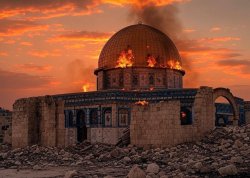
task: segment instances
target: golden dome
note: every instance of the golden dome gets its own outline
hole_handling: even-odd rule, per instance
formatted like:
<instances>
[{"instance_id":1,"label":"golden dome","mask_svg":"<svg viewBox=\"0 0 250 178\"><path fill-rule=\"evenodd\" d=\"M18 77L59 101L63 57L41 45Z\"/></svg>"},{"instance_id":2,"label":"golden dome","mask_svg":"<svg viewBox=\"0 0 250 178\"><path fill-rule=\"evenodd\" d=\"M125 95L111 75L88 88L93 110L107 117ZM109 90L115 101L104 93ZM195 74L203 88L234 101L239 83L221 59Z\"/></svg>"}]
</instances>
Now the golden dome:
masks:
<instances>
[{"instance_id":1,"label":"golden dome","mask_svg":"<svg viewBox=\"0 0 250 178\"><path fill-rule=\"evenodd\" d=\"M128 65L129 67L133 66L134 67L146 67L150 66L149 61L152 57L156 60L153 63L155 67L167 67L169 64L169 62L176 63L176 62L181 66L181 59L178 51L175 45L171 39L167 35L160 31L150 26L143 24L135 24L137 25L132 25L122 29L113 35L108 41L103 48L101 52L99 57L98 68L101 69L108 69L117 67L119 56L124 55L129 55L129 59L132 61L132 65Z\"/></svg>"}]
</instances>

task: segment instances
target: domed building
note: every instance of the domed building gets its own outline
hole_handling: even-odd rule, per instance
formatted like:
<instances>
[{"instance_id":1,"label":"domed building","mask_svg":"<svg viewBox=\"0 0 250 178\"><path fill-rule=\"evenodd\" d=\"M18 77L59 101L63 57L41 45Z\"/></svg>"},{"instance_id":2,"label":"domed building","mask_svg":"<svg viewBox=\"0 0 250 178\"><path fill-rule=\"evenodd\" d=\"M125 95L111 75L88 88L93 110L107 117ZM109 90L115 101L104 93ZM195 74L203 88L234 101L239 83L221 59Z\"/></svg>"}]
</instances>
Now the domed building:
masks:
<instances>
[{"instance_id":1,"label":"domed building","mask_svg":"<svg viewBox=\"0 0 250 178\"><path fill-rule=\"evenodd\" d=\"M183 82L182 78L185 73L183 69L180 55L176 47L170 38L160 31L150 26L142 24L137 24L125 28L113 35L105 45L102 50L99 58L98 67L95 71L97 78L97 89L100 90L121 89L130 90L144 90L176 88L183 88Z\"/></svg>"},{"instance_id":2,"label":"domed building","mask_svg":"<svg viewBox=\"0 0 250 178\"><path fill-rule=\"evenodd\" d=\"M64 147L87 140L92 143L98 142L116 145L129 143L143 147L166 147L190 141L197 141L213 129L220 118L226 119L231 122L235 120L240 124L244 124L245 120L250 119L250 103L233 96L229 89L223 88L202 87L198 88L183 88L183 77L185 73L179 53L173 41L164 33L150 26L142 24L135 24L127 27L114 34L105 45L100 54L98 66L94 73L97 77L97 91L53 95L18 99L13 105L12 130L12 148L23 147L35 144L50 146ZM226 98L231 105L215 105L215 100L221 96Z\"/></svg>"}]
</instances>

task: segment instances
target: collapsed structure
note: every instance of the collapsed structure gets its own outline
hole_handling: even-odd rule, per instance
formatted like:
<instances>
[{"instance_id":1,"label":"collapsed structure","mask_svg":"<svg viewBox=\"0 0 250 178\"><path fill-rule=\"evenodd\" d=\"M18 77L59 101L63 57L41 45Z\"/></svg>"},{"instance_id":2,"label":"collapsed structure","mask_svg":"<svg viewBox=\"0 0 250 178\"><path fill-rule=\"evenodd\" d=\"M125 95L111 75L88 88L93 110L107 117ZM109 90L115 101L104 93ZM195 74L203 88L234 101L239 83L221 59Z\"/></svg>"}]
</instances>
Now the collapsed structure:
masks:
<instances>
[{"instance_id":1,"label":"collapsed structure","mask_svg":"<svg viewBox=\"0 0 250 178\"><path fill-rule=\"evenodd\" d=\"M22 147L34 144L63 147L87 140L91 142L98 142L112 144L116 144L126 129L130 128L130 137L131 143L140 146L158 146L162 147L174 145L180 143L199 139L212 129L214 128L216 121L216 113L220 112L218 115L224 119L229 116L241 124L244 124L245 120L249 118L249 102L245 102L241 99L233 96L229 89L221 88L202 87L189 89L183 88L183 76L186 74L182 67L181 58L177 49L169 37L160 31L150 26L142 24L137 24L125 28L113 35L105 45L99 57L98 67L94 72L97 77L97 91L55 95L49 96L26 98L17 100L13 106L13 118L12 147ZM215 100L220 96L225 97L230 103L230 108L219 106L223 108L216 111ZM226 110L230 110L227 114Z\"/></svg>"},{"instance_id":2,"label":"collapsed structure","mask_svg":"<svg viewBox=\"0 0 250 178\"><path fill-rule=\"evenodd\" d=\"M12 129L11 125L11 122L12 112L8 110L6 110L0 107L0 144L2 143L6 143L11 144L11 131L12 133L11 127Z\"/></svg>"}]
</instances>

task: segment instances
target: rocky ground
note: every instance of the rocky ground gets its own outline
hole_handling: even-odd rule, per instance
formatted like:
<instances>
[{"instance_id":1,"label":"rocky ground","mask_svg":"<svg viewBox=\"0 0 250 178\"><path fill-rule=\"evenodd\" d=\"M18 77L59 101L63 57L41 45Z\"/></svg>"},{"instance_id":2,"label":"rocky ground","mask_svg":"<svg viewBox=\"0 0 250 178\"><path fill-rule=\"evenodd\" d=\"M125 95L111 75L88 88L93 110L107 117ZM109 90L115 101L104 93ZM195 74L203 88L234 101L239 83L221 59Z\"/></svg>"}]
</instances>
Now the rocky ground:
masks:
<instances>
[{"instance_id":1,"label":"rocky ground","mask_svg":"<svg viewBox=\"0 0 250 178\"><path fill-rule=\"evenodd\" d=\"M146 150L129 145L128 147L120 148L108 145L100 144L96 144L92 145L86 142L81 144L63 149L48 147L41 147L36 145L20 149L10 150L7 145L0 146L0 177L82 177L93 178L104 177L108 178L115 177L144 178L189 177L245 177L250 177L250 125L242 127L232 127L217 128L213 131L209 135L199 142L182 144L175 147L161 149L159 148Z\"/></svg>"}]
</instances>

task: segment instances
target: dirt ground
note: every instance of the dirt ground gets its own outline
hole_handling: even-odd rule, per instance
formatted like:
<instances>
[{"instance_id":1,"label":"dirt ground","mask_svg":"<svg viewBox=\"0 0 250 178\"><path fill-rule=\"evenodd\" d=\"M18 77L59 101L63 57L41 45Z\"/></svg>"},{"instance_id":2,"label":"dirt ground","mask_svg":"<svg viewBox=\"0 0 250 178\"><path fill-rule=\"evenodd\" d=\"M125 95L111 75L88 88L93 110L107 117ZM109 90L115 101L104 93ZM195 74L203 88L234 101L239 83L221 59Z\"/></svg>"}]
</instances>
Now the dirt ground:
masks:
<instances>
[{"instance_id":1,"label":"dirt ground","mask_svg":"<svg viewBox=\"0 0 250 178\"><path fill-rule=\"evenodd\" d=\"M92 178L94 174L95 175L99 177L104 177L108 175L112 175L116 177L124 177L126 176L128 172L127 168L113 167L103 167L99 168L94 166L90 166L85 167L51 167L40 170L26 169L0 169L0 178L63 178L68 171L72 171L75 170L79 173L74 177Z\"/></svg>"},{"instance_id":2,"label":"dirt ground","mask_svg":"<svg viewBox=\"0 0 250 178\"><path fill-rule=\"evenodd\" d=\"M0 178L35 178L60 177L64 177L65 173L69 170L70 170L70 168L62 167L52 167L54 168L49 168L45 170L38 170L28 169L24 170L12 169L1 169L0 172Z\"/></svg>"}]
</instances>

